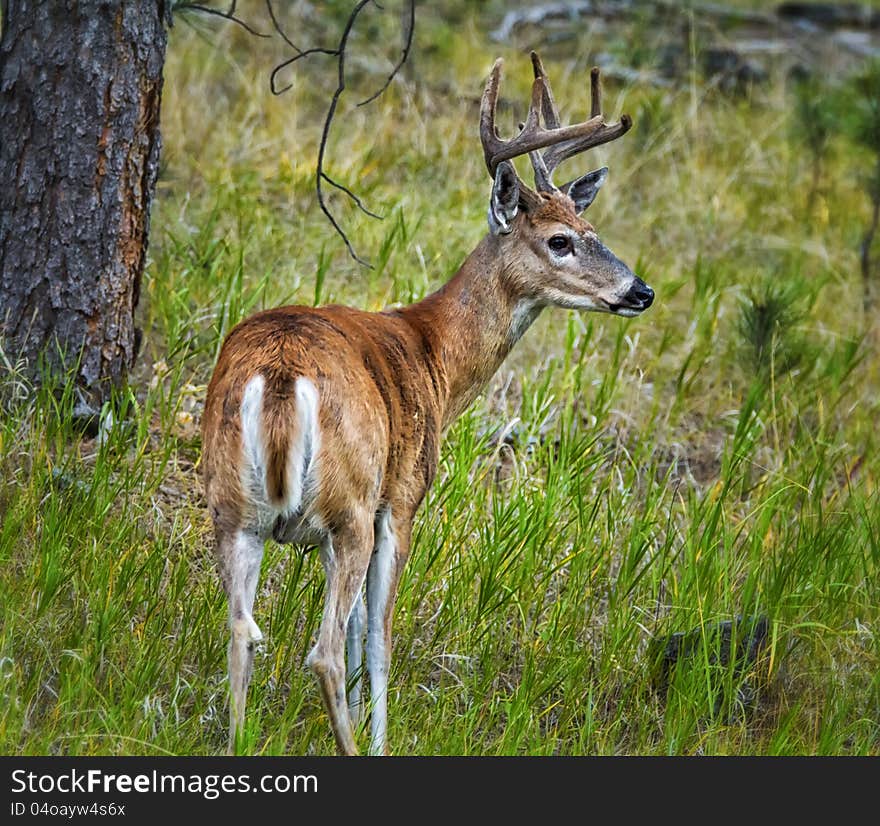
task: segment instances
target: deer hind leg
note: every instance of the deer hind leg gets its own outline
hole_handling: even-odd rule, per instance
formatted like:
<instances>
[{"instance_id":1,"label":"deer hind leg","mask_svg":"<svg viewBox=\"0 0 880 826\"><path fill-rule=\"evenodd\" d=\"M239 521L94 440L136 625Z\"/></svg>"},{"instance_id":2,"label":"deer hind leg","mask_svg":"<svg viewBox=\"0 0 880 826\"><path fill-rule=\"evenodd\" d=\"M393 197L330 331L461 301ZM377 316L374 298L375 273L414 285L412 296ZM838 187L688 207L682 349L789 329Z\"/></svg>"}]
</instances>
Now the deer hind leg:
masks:
<instances>
[{"instance_id":1,"label":"deer hind leg","mask_svg":"<svg viewBox=\"0 0 880 826\"><path fill-rule=\"evenodd\" d=\"M346 696L345 644L347 627L364 581L369 561L372 542L372 525L367 517L334 532L321 548L321 558L327 578L324 609L316 643L306 661L317 677L339 752L348 755L357 754Z\"/></svg>"},{"instance_id":2,"label":"deer hind leg","mask_svg":"<svg viewBox=\"0 0 880 826\"><path fill-rule=\"evenodd\" d=\"M408 555L411 530L411 522L407 520L398 524L392 523L391 511L387 510L379 514L376 522L375 543L367 577L367 610L368 614L367 649L367 666L370 678L371 700L371 733L370 754L375 755L387 754L387 691L391 657L392 639L392 619L400 576Z\"/></svg>"},{"instance_id":3,"label":"deer hind leg","mask_svg":"<svg viewBox=\"0 0 880 826\"><path fill-rule=\"evenodd\" d=\"M362 683L363 645L366 622L366 608L362 592L359 591L355 604L348 621L346 644L346 682L348 686L348 703L352 726L358 726L361 720L363 711L362 698Z\"/></svg>"},{"instance_id":4,"label":"deer hind leg","mask_svg":"<svg viewBox=\"0 0 880 826\"><path fill-rule=\"evenodd\" d=\"M221 539L218 546L222 554L221 563L225 571L225 581L229 605L229 626L231 634L228 650L228 666L230 693L229 753L233 754L235 750L236 733L243 730L247 692L253 669L254 645L262 639L262 633L253 618L252 613L264 547L263 540L253 533L241 530L232 535Z\"/></svg>"}]
</instances>

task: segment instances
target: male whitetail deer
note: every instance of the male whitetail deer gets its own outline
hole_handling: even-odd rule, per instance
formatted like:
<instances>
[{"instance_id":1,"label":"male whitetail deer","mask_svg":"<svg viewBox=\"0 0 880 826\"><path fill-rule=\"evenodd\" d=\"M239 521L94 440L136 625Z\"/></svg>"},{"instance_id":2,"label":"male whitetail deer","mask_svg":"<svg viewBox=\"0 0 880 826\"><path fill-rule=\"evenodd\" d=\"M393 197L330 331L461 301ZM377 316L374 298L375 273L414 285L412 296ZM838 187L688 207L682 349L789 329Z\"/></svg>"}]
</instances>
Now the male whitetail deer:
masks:
<instances>
[{"instance_id":1,"label":"male whitetail deer","mask_svg":"<svg viewBox=\"0 0 880 826\"><path fill-rule=\"evenodd\" d=\"M376 313L340 306L288 306L256 313L238 325L226 339L208 389L203 421L203 461L207 499L215 527L217 557L229 605L230 750L243 723L255 643L263 637L252 613L265 540L318 546L326 577L325 605L317 640L307 659L319 682L339 752L356 754L353 726L362 716L360 678L365 621L367 670L370 678L371 754L386 752L387 693L393 610L400 576L409 555L413 518L436 472L442 433L470 404L543 308L549 305L635 317L653 303L653 291L602 244L592 226L577 216L590 205L607 175L604 167L557 188L550 178L559 162L623 135L632 126L629 117L608 125L601 115L598 69L591 73L591 119L563 128L540 59L533 53L534 81L529 113L516 138L501 140L494 124L502 61L496 61L483 94L480 119L481 144L493 183L488 212L489 232L446 285L412 306ZM510 160L528 153L534 169L536 190L529 189L518 177Z\"/></svg>"}]
</instances>

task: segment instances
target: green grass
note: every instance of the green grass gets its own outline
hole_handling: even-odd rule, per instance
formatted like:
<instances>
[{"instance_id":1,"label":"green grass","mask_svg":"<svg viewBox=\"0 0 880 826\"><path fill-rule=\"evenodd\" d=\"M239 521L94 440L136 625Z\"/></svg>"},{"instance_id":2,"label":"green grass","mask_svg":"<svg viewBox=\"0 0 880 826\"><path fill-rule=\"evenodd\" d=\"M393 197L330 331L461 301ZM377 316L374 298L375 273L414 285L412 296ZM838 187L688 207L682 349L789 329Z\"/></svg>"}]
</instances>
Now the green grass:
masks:
<instances>
[{"instance_id":1,"label":"green grass","mask_svg":"<svg viewBox=\"0 0 880 826\"><path fill-rule=\"evenodd\" d=\"M398 754L879 754L880 750L880 520L875 442L879 384L875 319L863 317L856 248L868 211L857 176L863 156L838 136L810 210L812 164L792 134L793 98L777 83L736 101L699 86L663 92L607 85L606 106L651 122L586 161L612 167L608 183L589 214L608 245L656 288L656 306L637 320L547 310L472 408L448 433L436 482L420 513L396 614L388 737ZM378 223L336 203L355 244L376 266L366 271L349 258L314 204L312 168L321 115L334 79L311 66L285 97L273 98L265 86L272 53L234 29L212 27L207 41L180 24L171 37L163 106L164 156L141 304L145 343L127 397L128 418L112 426L101 443L75 432L70 387L29 398L10 364L0 438L0 752L30 754L209 754L226 748L225 604L214 567L200 478L198 422L207 382L224 334L251 310L284 302L340 301L371 309L419 298L448 279L484 232L489 183L478 148L476 96L496 52L508 58L504 95L524 102L529 65L525 54L487 43L470 17L447 29L425 12L416 53L418 82L398 82L370 108L345 110L333 133L330 170L387 217ZM334 745L315 683L304 662L320 620L324 579L316 557L268 543L255 611L267 639L257 657L244 744L251 754L331 754ZM651 651L670 634L755 614L768 618L767 646L746 670L717 663L710 633L659 690ZM546 61L565 113L582 110L587 54Z\"/></svg>"}]
</instances>

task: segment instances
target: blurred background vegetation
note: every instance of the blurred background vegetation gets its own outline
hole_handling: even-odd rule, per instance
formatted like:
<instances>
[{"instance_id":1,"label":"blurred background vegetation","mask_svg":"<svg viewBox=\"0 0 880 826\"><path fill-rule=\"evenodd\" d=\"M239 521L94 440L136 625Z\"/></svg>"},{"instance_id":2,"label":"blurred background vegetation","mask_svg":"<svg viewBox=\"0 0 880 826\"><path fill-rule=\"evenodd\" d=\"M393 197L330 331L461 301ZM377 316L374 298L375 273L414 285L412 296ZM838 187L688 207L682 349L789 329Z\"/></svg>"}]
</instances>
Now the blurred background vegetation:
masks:
<instances>
[{"instance_id":1,"label":"blurred background vegetation","mask_svg":"<svg viewBox=\"0 0 880 826\"><path fill-rule=\"evenodd\" d=\"M637 320L547 310L447 439L440 473L417 521L414 550L398 605L388 727L392 750L402 754L880 754L880 528L877 455L880 244L880 5L725 3L575 3L517 19L528 4L457 2L417 6L413 53L383 96L365 107L355 105L380 87L399 54L404 7L393 2L364 10L349 44L349 84L329 136L327 171L385 217L372 220L335 192L331 206L369 269L355 263L316 205L315 160L325 114L337 82L334 59L317 54L278 75L289 91L274 97L267 77L292 52L279 37L260 39L231 22L181 8L170 37L163 103L163 156L141 304L145 343L126 398L129 415L93 440L71 426L71 388L44 388L32 403L14 365L6 365L6 410L0 426L0 622L0 748L7 753L214 753L226 744L225 604L215 572L199 474L199 418L207 381L224 336L248 312L275 304L341 302L373 310L418 299L448 280L484 233L489 181L480 152L477 123L482 85L496 56L507 59L499 118L511 128L528 101L530 47L542 52L564 119L580 119L587 107L589 67L604 68L606 115L631 114L636 126L625 138L571 162L572 175L607 163L611 175L588 216L606 243L656 290L655 305ZM267 639L257 657L246 739L250 753L331 753L333 743L313 679L303 664L320 616L324 579L317 558L269 544L255 611ZM283 28L298 47L335 45L353 4L339 2L286 6ZM268 32L263 4L242 2L236 14Z\"/></svg>"}]
</instances>

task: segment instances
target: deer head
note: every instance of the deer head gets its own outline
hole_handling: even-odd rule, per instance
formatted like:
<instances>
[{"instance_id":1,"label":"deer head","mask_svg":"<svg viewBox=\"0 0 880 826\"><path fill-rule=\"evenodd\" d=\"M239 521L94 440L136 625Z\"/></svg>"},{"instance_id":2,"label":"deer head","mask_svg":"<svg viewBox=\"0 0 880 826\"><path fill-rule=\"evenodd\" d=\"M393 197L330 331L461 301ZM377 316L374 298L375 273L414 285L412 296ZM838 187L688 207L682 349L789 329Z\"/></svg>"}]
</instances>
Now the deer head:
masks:
<instances>
[{"instance_id":1,"label":"deer head","mask_svg":"<svg viewBox=\"0 0 880 826\"><path fill-rule=\"evenodd\" d=\"M606 177L607 167L592 171L557 188L551 177L561 161L623 135L631 126L631 119L624 114L618 123L607 124L602 116L599 71L596 67L591 72L591 119L565 128L560 125L559 114L540 58L533 51L531 57L535 75L529 112L517 136L507 141L500 138L495 124L496 102L499 94L502 60L495 61L482 98L480 122L481 141L487 167L493 181L488 217L490 232L496 237L511 285L537 306L554 305L574 309L601 311L624 316L636 316L652 304L654 292L601 242L594 227L580 217L594 199ZM511 159L528 153L534 170L535 190L528 187L517 175Z\"/></svg>"}]
</instances>

